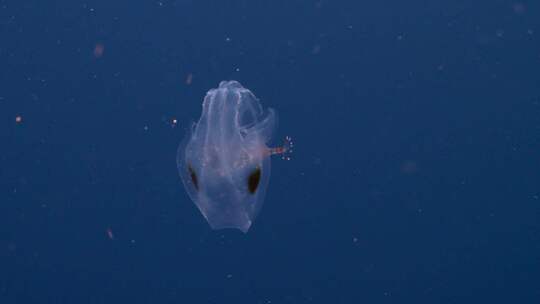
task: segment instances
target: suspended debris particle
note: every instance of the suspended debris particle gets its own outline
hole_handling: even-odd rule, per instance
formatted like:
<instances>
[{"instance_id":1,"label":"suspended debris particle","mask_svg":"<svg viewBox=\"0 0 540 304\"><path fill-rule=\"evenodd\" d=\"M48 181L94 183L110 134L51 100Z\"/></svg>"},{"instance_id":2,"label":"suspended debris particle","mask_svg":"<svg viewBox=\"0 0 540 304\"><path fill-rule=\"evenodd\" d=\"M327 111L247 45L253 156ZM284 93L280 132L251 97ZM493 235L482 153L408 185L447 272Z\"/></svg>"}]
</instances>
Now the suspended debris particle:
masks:
<instances>
[{"instance_id":1,"label":"suspended debris particle","mask_svg":"<svg viewBox=\"0 0 540 304\"><path fill-rule=\"evenodd\" d=\"M97 43L95 46L93 54L94 54L94 57L99 58L101 58L103 56L104 50L104 45L100 43Z\"/></svg>"},{"instance_id":2,"label":"suspended debris particle","mask_svg":"<svg viewBox=\"0 0 540 304\"><path fill-rule=\"evenodd\" d=\"M114 240L114 235L111 229L112 228L107 228L107 235L110 240Z\"/></svg>"},{"instance_id":3,"label":"suspended debris particle","mask_svg":"<svg viewBox=\"0 0 540 304\"><path fill-rule=\"evenodd\" d=\"M187 75L186 82L185 80L186 85L191 85L193 79L193 75L194 74L190 73Z\"/></svg>"}]
</instances>

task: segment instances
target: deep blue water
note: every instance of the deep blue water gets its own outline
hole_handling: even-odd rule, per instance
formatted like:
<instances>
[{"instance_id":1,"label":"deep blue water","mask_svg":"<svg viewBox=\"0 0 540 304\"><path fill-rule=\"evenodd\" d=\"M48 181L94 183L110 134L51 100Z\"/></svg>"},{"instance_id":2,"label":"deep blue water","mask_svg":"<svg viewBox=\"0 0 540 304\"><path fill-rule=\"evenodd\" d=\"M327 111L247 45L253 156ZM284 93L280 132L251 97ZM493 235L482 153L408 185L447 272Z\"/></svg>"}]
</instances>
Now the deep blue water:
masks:
<instances>
[{"instance_id":1,"label":"deep blue water","mask_svg":"<svg viewBox=\"0 0 540 304\"><path fill-rule=\"evenodd\" d=\"M540 303L540 3L536 1L339 1L185 0L141 1L13 0L0 3L0 303L495 303ZM295 149L290 161L272 158L272 175L262 211L247 235L235 230L212 231L183 188L175 163L176 150L190 123L198 118L206 91L229 79L239 80L267 106L277 109L280 123L272 145L279 144L286 135L294 137Z\"/></svg>"}]
</instances>

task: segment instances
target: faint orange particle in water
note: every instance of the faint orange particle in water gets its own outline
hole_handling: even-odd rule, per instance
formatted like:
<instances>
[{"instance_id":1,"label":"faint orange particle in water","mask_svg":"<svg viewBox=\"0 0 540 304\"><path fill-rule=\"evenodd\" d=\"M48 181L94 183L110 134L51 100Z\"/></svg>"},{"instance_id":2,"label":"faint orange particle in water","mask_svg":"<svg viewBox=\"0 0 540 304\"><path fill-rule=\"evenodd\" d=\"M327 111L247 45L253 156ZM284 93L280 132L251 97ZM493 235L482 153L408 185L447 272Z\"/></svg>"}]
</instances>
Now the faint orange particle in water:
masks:
<instances>
[{"instance_id":1,"label":"faint orange particle in water","mask_svg":"<svg viewBox=\"0 0 540 304\"><path fill-rule=\"evenodd\" d=\"M186 85L190 85L192 82L193 78L193 74L191 73L190 72L187 76L186 81L185 80Z\"/></svg>"},{"instance_id":2,"label":"faint orange particle in water","mask_svg":"<svg viewBox=\"0 0 540 304\"><path fill-rule=\"evenodd\" d=\"M97 43L95 46L94 51L94 53L93 51L95 57L98 58L102 57L104 52L104 45L100 43Z\"/></svg>"},{"instance_id":3,"label":"faint orange particle in water","mask_svg":"<svg viewBox=\"0 0 540 304\"><path fill-rule=\"evenodd\" d=\"M17 123L21 123L22 121L22 116L19 115L15 117L15 122Z\"/></svg>"}]
</instances>

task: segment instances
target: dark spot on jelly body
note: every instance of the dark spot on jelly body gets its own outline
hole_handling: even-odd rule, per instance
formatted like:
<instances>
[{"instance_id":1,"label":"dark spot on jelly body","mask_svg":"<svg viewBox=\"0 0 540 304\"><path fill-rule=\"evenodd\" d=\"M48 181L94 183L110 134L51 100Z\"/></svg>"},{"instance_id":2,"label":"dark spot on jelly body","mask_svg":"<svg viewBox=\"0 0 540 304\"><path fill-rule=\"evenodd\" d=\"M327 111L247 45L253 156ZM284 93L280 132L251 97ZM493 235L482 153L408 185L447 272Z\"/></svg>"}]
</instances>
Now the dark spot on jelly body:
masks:
<instances>
[{"instance_id":1,"label":"dark spot on jelly body","mask_svg":"<svg viewBox=\"0 0 540 304\"><path fill-rule=\"evenodd\" d=\"M188 165L188 170L193 184L196 190L198 191L199 189L197 176L194 170L191 166L192 165Z\"/></svg>"},{"instance_id":2,"label":"dark spot on jelly body","mask_svg":"<svg viewBox=\"0 0 540 304\"><path fill-rule=\"evenodd\" d=\"M249 193L253 194L257 191L261 176L261 169L258 167L249 175L248 180L248 189Z\"/></svg>"}]
</instances>

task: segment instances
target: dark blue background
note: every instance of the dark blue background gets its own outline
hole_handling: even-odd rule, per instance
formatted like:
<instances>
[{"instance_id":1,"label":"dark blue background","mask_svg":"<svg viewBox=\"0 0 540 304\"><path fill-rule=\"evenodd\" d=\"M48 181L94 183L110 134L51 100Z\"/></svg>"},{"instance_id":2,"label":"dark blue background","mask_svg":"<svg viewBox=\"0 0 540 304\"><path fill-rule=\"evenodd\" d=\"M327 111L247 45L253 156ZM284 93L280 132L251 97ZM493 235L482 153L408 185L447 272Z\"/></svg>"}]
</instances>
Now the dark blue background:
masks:
<instances>
[{"instance_id":1,"label":"dark blue background","mask_svg":"<svg viewBox=\"0 0 540 304\"><path fill-rule=\"evenodd\" d=\"M0 3L0 303L23 303L540 303L540 5L537 1L467 0L445 1L301 1L217 0L137 1L13 0ZM292 161L273 160L272 176L263 209L249 233L211 230L184 190L176 170L175 152L190 122L199 118L204 92L227 79L238 80L279 113L280 123L274 143L278 145L286 134L296 139ZM94 56L95 46L104 46L103 56Z\"/></svg>"}]
</instances>

